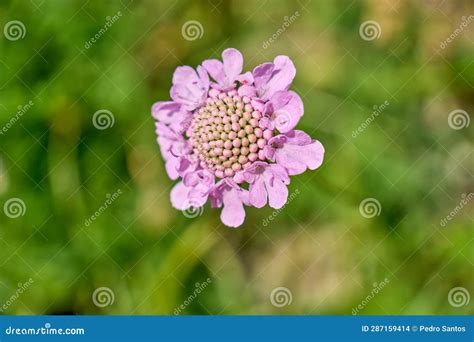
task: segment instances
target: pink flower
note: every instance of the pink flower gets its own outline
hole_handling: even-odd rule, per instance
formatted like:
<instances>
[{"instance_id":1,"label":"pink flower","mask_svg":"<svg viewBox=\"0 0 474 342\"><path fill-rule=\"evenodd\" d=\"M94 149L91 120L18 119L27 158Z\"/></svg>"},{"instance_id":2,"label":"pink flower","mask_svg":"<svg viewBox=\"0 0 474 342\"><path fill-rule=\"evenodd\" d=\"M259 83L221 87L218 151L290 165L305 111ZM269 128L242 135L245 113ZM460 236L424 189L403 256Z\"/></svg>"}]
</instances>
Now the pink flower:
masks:
<instances>
[{"instance_id":1,"label":"pink flower","mask_svg":"<svg viewBox=\"0 0 474 342\"><path fill-rule=\"evenodd\" d=\"M221 219L224 224L231 227L239 227L245 220L245 206L263 207L268 203L271 208L279 209L285 205L288 195L289 176L316 169L322 164L324 153L323 145L302 131L294 130L304 111L303 101L295 92L288 90L297 71L288 56L277 56L272 63L265 63L257 67L251 72L242 73L243 57L238 50L230 48L222 52L222 62L216 59L206 60L195 70L188 66L178 67L173 76L173 84L170 94L173 101L157 102L152 106L152 115L157 121L156 126L157 140L166 165L167 173L171 179L182 179L171 191L171 203L178 210L201 207L209 200L212 207L222 208Z\"/></svg>"}]
</instances>

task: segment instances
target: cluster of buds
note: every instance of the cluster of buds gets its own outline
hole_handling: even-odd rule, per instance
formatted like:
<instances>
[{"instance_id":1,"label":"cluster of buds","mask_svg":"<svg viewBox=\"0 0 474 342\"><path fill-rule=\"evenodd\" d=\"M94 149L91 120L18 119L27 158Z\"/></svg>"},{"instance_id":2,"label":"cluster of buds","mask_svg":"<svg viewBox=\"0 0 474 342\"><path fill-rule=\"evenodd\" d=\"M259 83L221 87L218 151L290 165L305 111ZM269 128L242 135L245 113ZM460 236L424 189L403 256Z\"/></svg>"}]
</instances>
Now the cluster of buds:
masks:
<instances>
[{"instance_id":1,"label":"cluster of buds","mask_svg":"<svg viewBox=\"0 0 474 342\"><path fill-rule=\"evenodd\" d=\"M262 113L254 108L249 97L238 95L236 90L221 92L207 99L205 105L197 110L191 122L190 137L191 144L194 153L200 161L201 167L210 170L219 178L232 177L237 172L247 167L257 160L265 160L266 158L263 148L267 145L268 140L273 137L273 132L269 129L262 128L260 122L262 118Z\"/></svg>"}]
</instances>

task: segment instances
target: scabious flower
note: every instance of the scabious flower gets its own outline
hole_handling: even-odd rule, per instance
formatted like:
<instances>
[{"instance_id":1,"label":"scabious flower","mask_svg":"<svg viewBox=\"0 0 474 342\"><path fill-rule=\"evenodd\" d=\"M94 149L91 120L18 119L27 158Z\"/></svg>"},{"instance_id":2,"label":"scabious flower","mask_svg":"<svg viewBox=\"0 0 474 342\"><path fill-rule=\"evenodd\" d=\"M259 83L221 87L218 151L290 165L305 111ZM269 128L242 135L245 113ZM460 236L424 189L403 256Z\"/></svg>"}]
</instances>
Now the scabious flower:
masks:
<instances>
[{"instance_id":1,"label":"scabious flower","mask_svg":"<svg viewBox=\"0 0 474 342\"><path fill-rule=\"evenodd\" d=\"M272 63L265 63L257 67L251 72L242 73L243 57L237 49L229 48L222 53L222 61L216 59L206 60L195 70L188 66L178 67L174 73L170 94L172 101L158 102L153 105L152 114L156 121L157 141L164 159L167 173L172 180L180 179L171 192L171 203L176 209L183 210L202 207L209 200L212 207L222 208L221 219L224 224L231 227L238 227L244 222L245 214L244 206L264 207L267 203L276 210L286 205L290 176L303 173L307 169L314 170L322 164L324 153L322 144L305 133L295 128L304 111L303 101L295 92L288 90L295 76L296 69L288 56L277 56Z\"/></svg>"}]
</instances>

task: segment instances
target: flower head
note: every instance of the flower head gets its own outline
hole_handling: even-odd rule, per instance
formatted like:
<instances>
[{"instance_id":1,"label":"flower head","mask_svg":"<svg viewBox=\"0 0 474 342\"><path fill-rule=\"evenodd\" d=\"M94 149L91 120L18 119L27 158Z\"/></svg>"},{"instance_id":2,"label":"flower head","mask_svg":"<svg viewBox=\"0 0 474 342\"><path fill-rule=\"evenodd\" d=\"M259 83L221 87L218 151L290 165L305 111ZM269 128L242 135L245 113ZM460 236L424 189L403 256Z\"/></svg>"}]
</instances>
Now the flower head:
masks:
<instances>
[{"instance_id":1,"label":"flower head","mask_svg":"<svg viewBox=\"0 0 474 342\"><path fill-rule=\"evenodd\" d=\"M157 121L156 126L157 140L166 165L166 171L171 179L181 179L171 192L171 204L179 210L202 207L209 199L212 207L222 207L221 221L231 227L239 227L245 220L245 205L260 208L267 204L276 209L283 207L287 201L290 176L302 173L307 169L314 170L322 164L324 153L323 145L302 131L294 129L305 111L302 100L295 92L288 90L296 73L295 67L288 56L277 56L272 63L265 63L257 67L251 72L242 73L243 57L238 50L230 48L222 52L222 61L216 59L206 60L195 70L188 66L178 67L174 73L170 95L173 101L157 102L152 106L152 115Z\"/></svg>"}]
</instances>

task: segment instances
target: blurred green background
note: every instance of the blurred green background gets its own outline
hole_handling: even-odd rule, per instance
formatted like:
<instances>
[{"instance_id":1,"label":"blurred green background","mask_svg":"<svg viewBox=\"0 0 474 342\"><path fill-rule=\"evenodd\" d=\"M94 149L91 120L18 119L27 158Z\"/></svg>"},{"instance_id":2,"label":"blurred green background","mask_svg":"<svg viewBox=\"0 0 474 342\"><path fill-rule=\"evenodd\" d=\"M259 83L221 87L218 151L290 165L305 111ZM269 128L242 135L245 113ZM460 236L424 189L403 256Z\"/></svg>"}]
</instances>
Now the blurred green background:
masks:
<instances>
[{"instance_id":1,"label":"blurred green background","mask_svg":"<svg viewBox=\"0 0 474 342\"><path fill-rule=\"evenodd\" d=\"M439 1L249 1L207 0L189 1L0 1L0 127L7 127L0 135L0 267L0 314L466 314L473 313L474 277L473 219L474 129L467 122L474 111L474 16L474 4L471 0ZM168 179L157 145L150 109L154 102L168 99L173 70L179 65L197 66L205 58L217 58L226 47L236 47L244 54L246 71L281 54L291 56L298 71L293 86L305 102L305 114L298 127L322 142L327 150L323 167L292 178L289 189L292 199L282 210L247 208L247 222L236 230L221 225L218 211L207 206L193 219L170 207L169 194L174 182ZM102 131L93 125L93 114L102 109L112 112L113 125ZM366 199L375 199L376 215L364 213L358 206ZM14 40L5 28L14 19L24 25ZM7 201L20 198L20 216L8 214ZM453 129L449 114L456 110L465 122ZM366 20L378 23L366 32L361 30ZM198 35L182 28L192 20ZM100 209L95 221L86 221ZM353 133L364 123L363 132ZM440 221L450 215L444 226Z\"/></svg>"}]
</instances>

